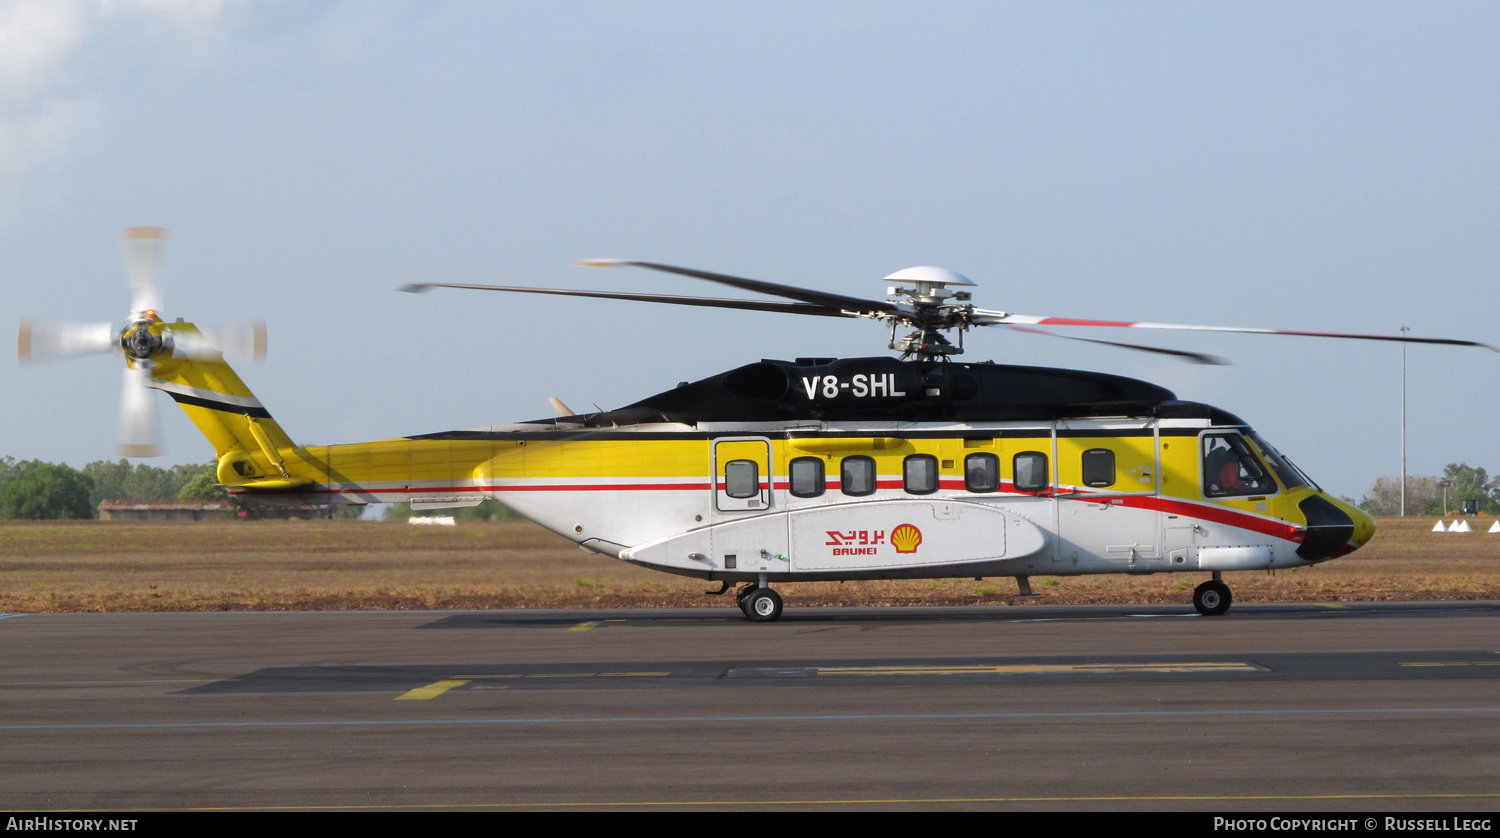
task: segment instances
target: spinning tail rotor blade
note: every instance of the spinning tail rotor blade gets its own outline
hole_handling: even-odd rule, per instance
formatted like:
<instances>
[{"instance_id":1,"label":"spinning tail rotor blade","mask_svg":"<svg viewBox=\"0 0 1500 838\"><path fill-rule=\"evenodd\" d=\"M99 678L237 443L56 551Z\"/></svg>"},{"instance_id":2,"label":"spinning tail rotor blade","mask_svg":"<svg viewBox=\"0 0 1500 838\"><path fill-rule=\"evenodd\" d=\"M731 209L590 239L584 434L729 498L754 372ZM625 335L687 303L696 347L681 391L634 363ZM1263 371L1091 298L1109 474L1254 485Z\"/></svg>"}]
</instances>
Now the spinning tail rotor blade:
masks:
<instances>
[{"instance_id":1,"label":"spinning tail rotor blade","mask_svg":"<svg viewBox=\"0 0 1500 838\"><path fill-rule=\"evenodd\" d=\"M69 357L78 355L108 352L118 349L119 336L115 325L108 323L82 323L40 324L22 320L18 335L18 356L21 361Z\"/></svg>"},{"instance_id":2,"label":"spinning tail rotor blade","mask_svg":"<svg viewBox=\"0 0 1500 838\"><path fill-rule=\"evenodd\" d=\"M841 309L805 303L729 299L633 293L486 285L438 283L414 283L402 286L399 290L411 293L421 293L430 288L451 288L516 292L599 298L760 311L842 317L857 317Z\"/></svg>"},{"instance_id":3,"label":"spinning tail rotor blade","mask_svg":"<svg viewBox=\"0 0 1500 838\"><path fill-rule=\"evenodd\" d=\"M160 227L131 227L122 231L122 239L131 299L131 310L133 314L162 309L162 297L159 280L163 247L168 231Z\"/></svg>"},{"instance_id":4,"label":"spinning tail rotor blade","mask_svg":"<svg viewBox=\"0 0 1500 838\"><path fill-rule=\"evenodd\" d=\"M123 455L130 457L154 457L161 453L156 430L155 406L151 398L152 393L148 383L151 379L150 368L143 366L125 368L122 392L118 451Z\"/></svg>"},{"instance_id":5,"label":"spinning tail rotor blade","mask_svg":"<svg viewBox=\"0 0 1500 838\"><path fill-rule=\"evenodd\" d=\"M248 324L236 324L214 327L200 327L190 330L169 323L168 330L172 336L174 356L195 360L210 361L221 360L224 355L235 355L253 358L257 361L264 361L266 349L266 329L263 320Z\"/></svg>"},{"instance_id":6,"label":"spinning tail rotor blade","mask_svg":"<svg viewBox=\"0 0 1500 838\"><path fill-rule=\"evenodd\" d=\"M195 331L191 332L174 330L169 330L172 338L172 355L176 357L199 361L217 361L223 359L223 353L203 334Z\"/></svg>"}]
</instances>

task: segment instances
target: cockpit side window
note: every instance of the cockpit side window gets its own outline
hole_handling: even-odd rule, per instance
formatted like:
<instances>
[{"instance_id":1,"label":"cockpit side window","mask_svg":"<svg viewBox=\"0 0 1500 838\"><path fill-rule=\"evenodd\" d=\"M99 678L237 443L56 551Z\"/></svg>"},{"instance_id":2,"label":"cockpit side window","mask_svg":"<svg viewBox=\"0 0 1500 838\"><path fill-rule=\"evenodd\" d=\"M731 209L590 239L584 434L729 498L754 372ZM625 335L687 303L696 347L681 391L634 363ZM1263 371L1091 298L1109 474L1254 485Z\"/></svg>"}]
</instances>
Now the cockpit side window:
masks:
<instances>
[{"instance_id":1,"label":"cockpit side window","mask_svg":"<svg viewBox=\"0 0 1500 838\"><path fill-rule=\"evenodd\" d=\"M1290 490L1312 482L1304 476L1297 467L1288 460L1258 434L1250 433L1248 438L1255 444L1285 488Z\"/></svg>"},{"instance_id":2,"label":"cockpit side window","mask_svg":"<svg viewBox=\"0 0 1500 838\"><path fill-rule=\"evenodd\" d=\"M1244 439L1237 433L1203 435L1200 441L1203 460L1203 492L1206 497L1230 497L1274 494L1277 490L1276 484Z\"/></svg>"}]
</instances>

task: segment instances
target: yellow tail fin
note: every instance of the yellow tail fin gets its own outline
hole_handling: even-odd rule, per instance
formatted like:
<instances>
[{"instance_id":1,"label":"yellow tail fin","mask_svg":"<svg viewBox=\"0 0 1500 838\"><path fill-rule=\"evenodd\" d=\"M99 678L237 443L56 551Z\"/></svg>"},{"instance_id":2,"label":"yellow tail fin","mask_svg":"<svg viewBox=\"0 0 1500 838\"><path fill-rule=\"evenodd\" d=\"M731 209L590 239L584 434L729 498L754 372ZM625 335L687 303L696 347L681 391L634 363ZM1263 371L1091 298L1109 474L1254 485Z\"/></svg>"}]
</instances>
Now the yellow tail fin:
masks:
<instances>
[{"instance_id":1,"label":"yellow tail fin","mask_svg":"<svg viewBox=\"0 0 1500 838\"><path fill-rule=\"evenodd\" d=\"M210 360L172 357L158 362L152 369L152 380L148 385L170 395L215 448L219 481L226 485L267 485L287 481L285 485L304 483L307 479L292 479L279 450L294 448L294 443L239 377L221 357ZM171 323L173 334L198 333L193 324Z\"/></svg>"}]
</instances>

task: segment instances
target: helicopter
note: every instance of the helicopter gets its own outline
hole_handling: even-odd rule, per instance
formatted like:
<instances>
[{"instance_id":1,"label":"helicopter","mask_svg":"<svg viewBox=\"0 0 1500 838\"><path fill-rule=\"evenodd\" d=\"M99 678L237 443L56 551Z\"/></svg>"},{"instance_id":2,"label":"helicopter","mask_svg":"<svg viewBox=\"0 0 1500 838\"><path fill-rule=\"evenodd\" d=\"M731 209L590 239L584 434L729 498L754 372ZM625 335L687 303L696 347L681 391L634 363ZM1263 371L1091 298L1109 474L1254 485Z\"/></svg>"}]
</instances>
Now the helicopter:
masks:
<instances>
[{"instance_id":1,"label":"helicopter","mask_svg":"<svg viewBox=\"0 0 1500 838\"><path fill-rule=\"evenodd\" d=\"M148 391L167 392L215 448L218 481L236 498L263 502L355 504L409 502L415 510L470 507L492 498L591 552L652 569L718 583L752 622L775 622L785 608L774 582L1009 576L1029 596L1031 575L1208 573L1191 598L1200 615L1223 615L1233 603L1225 572L1303 567L1348 555L1372 539L1376 524L1368 514L1330 495L1241 418L1145 381L1091 371L960 361L965 333L979 327L1001 327L1176 357L1195 363L1223 363L1209 354L1053 333L1053 326L1240 332L1497 348L1466 340L1044 317L977 308L971 303L975 282L948 269L922 265L888 275L887 300L873 300L652 262L591 259L582 266L639 268L682 275L781 299L743 299L452 283L416 283L400 290L464 289L571 296L883 321L896 357L762 359L615 409L578 414L553 397L554 417L344 445L300 446L293 441L222 357L230 344L264 354L264 326L215 332L161 317L157 263L164 230L132 227L125 232L133 301L126 324L22 325L19 344L22 359L120 350L126 363L120 451L134 457L156 452Z\"/></svg>"}]
</instances>

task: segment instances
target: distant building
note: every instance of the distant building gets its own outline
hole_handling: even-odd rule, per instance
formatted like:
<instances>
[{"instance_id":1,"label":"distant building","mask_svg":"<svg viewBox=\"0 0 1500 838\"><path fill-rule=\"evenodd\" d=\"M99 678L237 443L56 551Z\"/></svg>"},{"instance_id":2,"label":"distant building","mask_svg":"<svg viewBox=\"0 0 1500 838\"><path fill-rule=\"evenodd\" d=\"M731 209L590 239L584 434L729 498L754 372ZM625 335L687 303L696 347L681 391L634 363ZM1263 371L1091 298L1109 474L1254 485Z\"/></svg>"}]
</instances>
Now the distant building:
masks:
<instances>
[{"instance_id":1,"label":"distant building","mask_svg":"<svg viewBox=\"0 0 1500 838\"><path fill-rule=\"evenodd\" d=\"M98 506L99 520L159 520L178 521L233 520L237 516L231 501L184 502L173 499L125 500L102 500Z\"/></svg>"}]
</instances>

